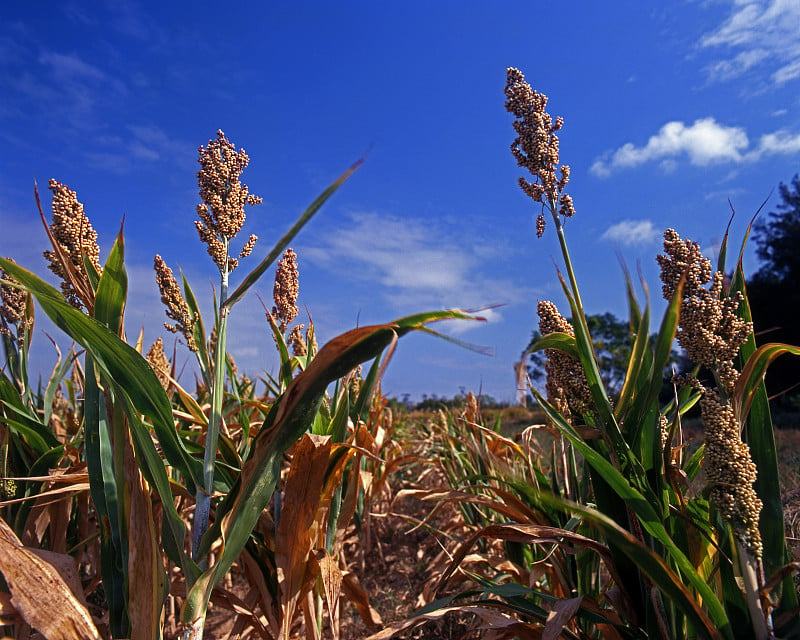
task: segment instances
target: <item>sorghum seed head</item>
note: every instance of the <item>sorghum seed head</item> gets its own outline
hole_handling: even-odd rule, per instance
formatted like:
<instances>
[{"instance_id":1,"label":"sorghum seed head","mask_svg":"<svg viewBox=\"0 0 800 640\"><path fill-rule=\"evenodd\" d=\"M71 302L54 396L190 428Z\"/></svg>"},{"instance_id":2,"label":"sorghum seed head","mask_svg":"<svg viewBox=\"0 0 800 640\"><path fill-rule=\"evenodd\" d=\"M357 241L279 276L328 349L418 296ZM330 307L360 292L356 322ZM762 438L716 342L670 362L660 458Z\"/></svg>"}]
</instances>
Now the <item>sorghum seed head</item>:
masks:
<instances>
[{"instance_id":1,"label":"sorghum seed head","mask_svg":"<svg viewBox=\"0 0 800 640\"><path fill-rule=\"evenodd\" d=\"M290 248L285 251L278 264L275 277L273 293L275 308L273 315L279 320L281 332L285 332L289 324L294 320L298 313L297 300L299 292L299 282L296 253Z\"/></svg>"},{"instance_id":2,"label":"sorghum seed head","mask_svg":"<svg viewBox=\"0 0 800 640\"><path fill-rule=\"evenodd\" d=\"M288 341L292 348L292 351L295 356L307 356L307 348L305 340L304 340L302 331L305 326L304 324L297 324L290 331Z\"/></svg>"},{"instance_id":3,"label":"sorghum seed head","mask_svg":"<svg viewBox=\"0 0 800 640\"><path fill-rule=\"evenodd\" d=\"M733 361L741 346L753 331L753 325L738 316L737 311L743 299L741 292L726 296L724 290L724 278L721 272L713 273L710 261L702 256L698 244L687 240L683 242L674 230L668 229L664 235L665 254L657 257L661 270L664 296L669 300L674 296L681 278L685 278L682 293L679 327L677 337L679 343L695 363L703 365L715 372L721 385L729 394L732 390L739 375L733 365Z\"/></svg>"},{"instance_id":4,"label":"sorghum seed head","mask_svg":"<svg viewBox=\"0 0 800 640\"><path fill-rule=\"evenodd\" d=\"M751 458L748 445L741 440L740 424L730 403L722 399L716 390L706 389L700 401L702 419L705 431L705 463L709 483L711 487L710 499L731 524L736 536L756 558L761 557L762 543L758 524L762 505L753 488L757 475L756 467Z\"/></svg>"},{"instance_id":5,"label":"sorghum seed head","mask_svg":"<svg viewBox=\"0 0 800 640\"><path fill-rule=\"evenodd\" d=\"M168 389L170 383L169 378L171 374L171 366L169 361L165 354L163 344L163 340L159 337L151 346L146 355L146 359L155 372L163 389Z\"/></svg>"},{"instance_id":6,"label":"sorghum seed head","mask_svg":"<svg viewBox=\"0 0 800 640\"><path fill-rule=\"evenodd\" d=\"M18 282L1 268L0 270L0 279L6 280L9 284L4 283L0 284L0 319L2 319L2 323L0 323L0 333L11 335L7 325L11 325L15 327L18 339L21 335L21 331L24 327L26 323L26 308L28 295L26 291L13 285ZM13 262L10 257L8 260Z\"/></svg>"},{"instance_id":7,"label":"sorghum seed head","mask_svg":"<svg viewBox=\"0 0 800 640\"><path fill-rule=\"evenodd\" d=\"M191 313L188 305L182 294L172 271L163 260L160 255L156 255L154 261L157 283L162 297L162 301L167 308L166 313L169 318L175 321L175 325L168 323L164 324L165 328L174 333L181 332L184 336L190 350L194 351L198 349L193 333L196 318Z\"/></svg>"},{"instance_id":8,"label":"sorghum seed head","mask_svg":"<svg viewBox=\"0 0 800 640\"><path fill-rule=\"evenodd\" d=\"M532 183L521 177L518 181L523 191L536 202L541 203L543 209L548 208L552 214L570 217L575 214L572 200L563 192L569 180L570 170L566 164L560 167L559 140L556 133L563 125L563 118L559 117L554 122L546 109L548 98L543 94L538 93L526 82L522 73L517 68L508 68L505 92L507 110L515 116L514 128L517 136L511 146L511 151L519 166L526 168L533 177ZM541 215L537 220L537 236L541 237L545 220ZM555 177L560 170L560 178Z\"/></svg>"},{"instance_id":9,"label":"sorghum seed head","mask_svg":"<svg viewBox=\"0 0 800 640\"><path fill-rule=\"evenodd\" d=\"M198 160L201 167L197 175L202 204L198 205L197 210L200 220L195 222L201 240L207 244L209 254L222 272L236 267L236 262L231 263L228 259L228 251L230 240L236 236L245 222L244 206L260 204L262 199L250 193L247 185L240 181L240 176L249 163L249 158L243 148L237 151L235 147L219 129L216 139L210 140L206 148L200 146ZM251 237L248 255L254 242Z\"/></svg>"},{"instance_id":10,"label":"sorghum seed head","mask_svg":"<svg viewBox=\"0 0 800 640\"><path fill-rule=\"evenodd\" d=\"M546 378L546 389L549 402L554 405L565 418L569 419L570 411L579 414L591 406L592 400L586 376L580 361L558 349L544 349L547 360L545 364ZM537 309L539 320L539 331L542 336L557 332L574 335L574 329L570 324L558 311L555 305L549 301L539 301Z\"/></svg>"},{"instance_id":11,"label":"sorghum seed head","mask_svg":"<svg viewBox=\"0 0 800 640\"><path fill-rule=\"evenodd\" d=\"M84 256L100 274L101 270L99 262L99 248L97 244L97 235L84 211L84 205L77 200L76 192L52 178L47 186L52 191L52 223L49 230L77 272L82 278L89 280L84 261ZM82 308L82 302L57 254L54 250L47 250L43 255L48 261L50 270L62 279L61 288L66 300L77 308Z\"/></svg>"}]
</instances>

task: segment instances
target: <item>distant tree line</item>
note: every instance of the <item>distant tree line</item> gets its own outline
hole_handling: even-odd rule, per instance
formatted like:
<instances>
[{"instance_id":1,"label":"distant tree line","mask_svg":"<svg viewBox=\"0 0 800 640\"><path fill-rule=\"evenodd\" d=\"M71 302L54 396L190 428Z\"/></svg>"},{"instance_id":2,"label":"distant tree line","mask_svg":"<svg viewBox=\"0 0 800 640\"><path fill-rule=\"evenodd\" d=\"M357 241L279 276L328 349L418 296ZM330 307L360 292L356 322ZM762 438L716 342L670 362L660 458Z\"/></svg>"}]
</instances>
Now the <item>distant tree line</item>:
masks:
<instances>
[{"instance_id":1,"label":"distant tree line","mask_svg":"<svg viewBox=\"0 0 800 640\"><path fill-rule=\"evenodd\" d=\"M757 343L776 342L800 345L800 178L796 173L789 185L781 183L779 187L780 201L775 210L754 225L753 239L761 266L746 284L752 312ZM785 354L772 363L766 375L766 384L769 395L775 397L778 406L785 409L797 409L800 402L800 358Z\"/></svg>"},{"instance_id":2,"label":"distant tree line","mask_svg":"<svg viewBox=\"0 0 800 640\"><path fill-rule=\"evenodd\" d=\"M467 394L466 389L462 388L458 393L450 397L435 394L422 394L421 400L412 400L410 393L402 394L400 398L388 398L390 408L408 411L437 411L441 409L459 409L465 406ZM475 393L479 401L481 409L501 409L509 407L511 403L499 401L487 394L481 394Z\"/></svg>"}]
</instances>

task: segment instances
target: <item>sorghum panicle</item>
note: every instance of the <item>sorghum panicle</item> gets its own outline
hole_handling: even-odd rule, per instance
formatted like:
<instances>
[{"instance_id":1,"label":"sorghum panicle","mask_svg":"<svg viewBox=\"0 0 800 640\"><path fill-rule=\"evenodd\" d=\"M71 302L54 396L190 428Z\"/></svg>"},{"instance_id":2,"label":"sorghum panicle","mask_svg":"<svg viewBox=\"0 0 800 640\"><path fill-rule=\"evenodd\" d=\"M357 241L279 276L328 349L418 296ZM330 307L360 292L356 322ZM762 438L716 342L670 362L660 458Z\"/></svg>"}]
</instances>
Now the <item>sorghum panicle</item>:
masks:
<instances>
[{"instance_id":1,"label":"sorghum panicle","mask_svg":"<svg viewBox=\"0 0 800 640\"><path fill-rule=\"evenodd\" d=\"M97 235L84 211L84 205L77 200L76 192L52 178L48 186L52 193L52 223L49 230L68 257L73 267L83 278L89 280L83 259L84 255L100 274L101 270L99 262L99 248L97 242ZM81 308L82 301L69 280L69 276L54 250L47 250L43 255L48 261L50 270L62 279L61 289L67 301L77 308Z\"/></svg>"},{"instance_id":2,"label":"sorghum panicle","mask_svg":"<svg viewBox=\"0 0 800 640\"><path fill-rule=\"evenodd\" d=\"M532 89L518 69L508 68L505 91L506 99L505 108L517 118L513 124L517 136L510 148L519 166L526 168L534 178L533 182L519 177L520 188L533 200L542 204L542 209L548 208L553 216L559 215L570 217L575 213L572 199L563 192L569 180L570 168L566 165L559 166L559 140L556 133L563 125L563 119L559 116L554 122L546 109L548 98ZM545 220L543 215L538 215L536 224L537 236L541 237L544 231Z\"/></svg>"},{"instance_id":3,"label":"sorghum panicle","mask_svg":"<svg viewBox=\"0 0 800 640\"><path fill-rule=\"evenodd\" d=\"M228 257L230 240L236 236L245 222L244 205L253 205L262 203L262 198L249 193L248 186L240 181L240 176L249 163L249 158L243 148L238 151L219 129L216 139L209 141L207 147L200 146L198 161L201 167L197 175L202 203L197 206L197 212L200 220L194 222L201 240L207 244L209 254L222 272L228 272L238 265L238 259ZM257 237L251 235L239 257L246 257L252 250Z\"/></svg>"},{"instance_id":4,"label":"sorghum panicle","mask_svg":"<svg viewBox=\"0 0 800 640\"><path fill-rule=\"evenodd\" d=\"M662 290L667 301L672 298L682 277L686 274L682 294L680 320L677 339L692 360L716 372L720 383L727 393L731 393L739 375L733 366L733 361L743 343L753 331L752 323L742 320L736 312L743 299L741 292L726 297L723 290L724 280L722 272L712 273L711 261L701 255L698 244L687 240L683 242L674 230L668 229L664 235L664 254L656 257L661 268ZM710 287L704 287L710 282Z\"/></svg>"},{"instance_id":5,"label":"sorghum panicle","mask_svg":"<svg viewBox=\"0 0 800 640\"><path fill-rule=\"evenodd\" d=\"M299 279L296 253L290 248L285 251L277 266L274 283L273 294L275 305L273 309L273 316L277 318L281 332L285 332L287 328L296 317L298 313L297 301L299 292Z\"/></svg>"},{"instance_id":6,"label":"sorghum panicle","mask_svg":"<svg viewBox=\"0 0 800 640\"><path fill-rule=\"evenodd\" d=\"M549 402L566 418L570 418L570 412L581 413L591 406L592 399L585 373L580 361L557 349L545 349L547 360L545 364L547 397ZM537 309L539 320L539 331L542 336L557 332L574 335L574 330L570 323L559 313L556 306L551 301L539 301Z\"/></svg>"},{"instance_id":7,"label":"sorghum panicle","mask_svg":"<svg viewBox=\"0 0 800 640\"><path fill-rule=\"evenodd\" d=\"M288 340L287 342L291 345L293 354L296 356L307 356L307 348L305 340L304 340L302 331L305 326L304 324L297 324L290 331Z\"/></svg>"},{"instance_id":8,"label":"sorghum panicle","mask_svg":"<svg viewBox=\"0 0 800 640\"><path fill-rule=\"evenodd\" d=\"M172 271L163 260L160 255L156 255L154 261L157 283L162 296L161 300L167 308L166 313L169 318L174 320L176 324L164 323L165 328L173 333L181 332L185 337L188 348L196 352L198 348L194 339L193 332L196 319L190 312L189 307L180 290Z\"/></svg>"},{"instance_id":9,"label":"sorghum panicle","mask_svg":"<svg viewBox=\"0 0 800 640\"><path fill-rule=\"evenodd\" d=\"M163 340L159 337L151 346L146 355L146 359L155 372L162 387L166 390L169 388L171 371L171 365L164 351Z\"/></svg>"},{"instance_id":10,"label":"sorghum panicle","mask_svg":"<svg viewBox=\"0 0 800 640\"><path fill-rule=\"evenodd\" d=\"M17 281L3 270L0 268L0 278L11 284L0 283L0 319L2 319L2 323L0 323L0 333L11 335L8 325L15 326L17 337L21 337L21 334L26 322L25 317L25 310L27 302L27 293L22 289L11 285ZM10 257L8 260L13 262Z\"/></svg>"},{"instance_id":11,"label":"sorghum panicle","mask_svg":"<svg viewBox=\"0 0 800 640\"><path fill-rule=\"evenodd\" d=\"M753 488L757 474L756 467L751 458L748 445L741 440L739 420L729 402L722 400L717 390L705 389L700 402L702 419L705 431L705 464L709 483L711 487L710 500L731 524L735 535L754 557L760 558L762 554L762 543L758 525L762 504Z\"/></svg>"},{"instance_id":12,"label":"sorghum panicle","mask_svg":"<svg viewBox=\"0 0 800 640\"><path fill-rule=\"evenodd\" d=\"M756 468L750 456L749 446L741 440L741 423L728 397L733 391L740 374L733 364L741 346L753 330L752 323L746 322L737 315L737 310L743 299L741 292L731 296L724 295L724 274L712 270L711 262L702 256L698 244L688 240L683 241L674 230L668 229L664 235L664 254L657 257L660 266L664 297L669 301L674 296L680 281L684 277L678 333L678 342L694 362L705 366L714 372L720 389L705 388L696 378L686 376L684 382L701 391L701 415L705 432L705 460L708 478L711 488L710 499L730 523L737 538L755 558L761 557L762 546L758 523L762 506L753 488L756 478Z\"/></svg>"}]
</instances>

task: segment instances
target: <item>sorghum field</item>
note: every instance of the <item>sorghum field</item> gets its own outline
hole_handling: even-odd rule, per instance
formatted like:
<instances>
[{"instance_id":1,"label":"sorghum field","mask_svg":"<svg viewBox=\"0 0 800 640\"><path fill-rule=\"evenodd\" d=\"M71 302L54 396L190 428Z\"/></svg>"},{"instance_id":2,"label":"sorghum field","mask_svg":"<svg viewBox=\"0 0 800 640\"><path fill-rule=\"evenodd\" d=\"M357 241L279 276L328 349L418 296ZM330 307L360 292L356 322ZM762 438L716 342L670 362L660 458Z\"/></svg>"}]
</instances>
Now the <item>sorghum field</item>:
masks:
<instances>
[{"instance_id":1,"label":"sorghum field","mask_svg":"<svg viewBox=\"0 0 800 640\"><path fill-rule=\"evenodd\" d=\"M515 120L512 152L526 175L519 184L533 202L538 236L556 242L562 259L557 271L569 309L538 301L539 334L518 365L520 388L532 394L534 407L487 410L472 392L440 411L410 412L381 394L381 376L404 335L417 330L438 339L437 321L477 321L462 310L436 310L356 329L318 346L312 325L297 324L298 270L291 240L358 167L356 163L317 198L287 234L264 254L255 236L239 239L246 207L261 202L240 179L250 159L220 132L199 150L197 232L218 276L213 317L203 317L192 285L157 254L153 264L169 329L196 359L196 380L177 379L174 353L125 330L127 287L124 232L103 249L76 192L53 178L48 185L51 216L36 197L51 246L44 252L60 290L9 258L0 259L4 366L0 378L2 493L0 529L0 620L5 637L65 639L126 638L462 638L587 639L800 638L797 587L800 538L799 430L775 428L763 380L772 360L800 356L800 347L756 342L741 264L726 233L717 265L703 256L697 244L667 228L658 262L666 311L658 318L627 274L629 348L619 389L606 387L570 258L563 220L576 214L568 189L570 167L561 163L557 133L564 123L547 112L547 97L531 89L517 68L507 72L506 107ZM264 313L281 364L276 374L249 378L226 351L229 316L258 280L274 275L274 305ZM59 356L48 379L37 385L27 363L36 314L45 314L77 346ZM543 388L526 383L528 355L545 355ZM681 349L693 364L675 376L671 370L675 349Z\"/></svg>"}]
</instances>

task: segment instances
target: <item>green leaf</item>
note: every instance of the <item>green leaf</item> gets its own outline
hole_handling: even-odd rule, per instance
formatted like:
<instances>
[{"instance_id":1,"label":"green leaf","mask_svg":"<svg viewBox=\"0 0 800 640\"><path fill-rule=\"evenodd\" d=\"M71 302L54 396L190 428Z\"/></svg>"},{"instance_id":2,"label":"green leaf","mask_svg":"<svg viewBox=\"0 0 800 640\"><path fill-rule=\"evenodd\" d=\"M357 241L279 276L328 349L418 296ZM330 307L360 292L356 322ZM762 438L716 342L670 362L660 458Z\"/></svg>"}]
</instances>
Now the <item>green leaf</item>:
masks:
<instances>
[{"instance_id":1,"label":"green leaf","mask_svg":"<svg viewBox=\"0 0 800 640\"><path fill-rule=\"evenodd\" d=\"M59 442L47 425L40 422L24 405L18 390L4 372L0 370L0 404L5 408L5 421L12 430L22 435L37 457L41 456L50 449L58 446Z\"/></svg>"},{"instance_id":2,"label":"green leaf","mask_svg":"<svg viewBox=\"0 0 800 640\"><path fill-rule=\"evenodd\" d=\"M764 376L769 365L773 361L779 356L785 354L800 355L800 347L779 343L768 343L757 348L748 358L737 381L733 396L734 404L742 421L746 419L755 396L763 382Z\"/></svg>"},{"instance_id":3,"label":"green leaf","mask_svg":"<svg viewBox=\"0 0 800 640\"><path fill-rule=\"evenodd\" d=\"M636 516L643 529L661 543L667 551L671 560L679 570L681 574L697 591L705 603L714 622L722 629L726 620L724 610L719 601L704 580L697 572L681 550L676 545L664 527L659 516L645 497L612 464L583 441L568 423L544 399L539 397L539 403L551 420L585 458L592 468L625 503ZM627 550L621 549L627 555Z\"/></svg>"},{"instance_id":4,"label":"green leaf","mask_svg":"<svg viewBox=\"0 0 800 640\"><path fill-rule=\"evenodd\" d=\"M84 421L85 453L91 498L100 522L101 574L109 608L110 625L116 638L129 634L126 595L126 569L128 553L124 524L120 520L120 507L108 419L103 393L96 379L93 359L87 355L86 362L84 405Z\"/></svg>"},{"instance_id":5,"label":"green leaf","mask_svg":"<svg viewBox=\"0 0 800 640\"><path fill-rule=\"evenodd\" d=\"M784 528L772 524L784 520L777 452L769 403L763 376L769 363L783 353L798 355L797 347L780 344L766 344L757 348L755 338L751 334L740 349L740 360L745 362L734 393L734 402L738 407L740 418L744 423L742 438L749 446L752 459L758 470L754 488L762 503L762 510L759 523L763 544L763 559L767 575L771 575L789 560ZM781 582L781 594L775 617L798 608L798 597L792 577L788 576ZM747 295L740 253L740 257L732 282L731 294L738 290L743 293L744 299L739 309L742 320L753 321Z\"/></svg>"},{"instance_id":6,"label":"green leaf","mask_svg":"<svg viewBox=\"0 0 800 640\"><path fill-rule=\"evenodd\" d=\"M580 358L575 337L569 334L560 332L554 332L540 337L530 345L529 350L531 353L545 349L555 349L563 352L570 356L576 360L580 360Z\"/></svg>"},{"instance_id":7,"label":"green leaf","mask_svg":"<svg viewBox=\"0 0 800 640\"><path fill-rule=\"evenodd\" d=\"M139 413L143 414L151 420L163 452L170 464L184 475L194 491L194 485L198 483L202 486L202 463L191 457L177 437L173 422L170 402L155 373L145 359L134 349L106 327L67 303L58 291L29 271L6 259L0 257L0 266L22 284L37 300L44 311L58 327L87 350L92 356L98 369L124 389Z\"/></svg>"},{"instance_id":8,"label":"green leaf","mask_svg":"<svg viewBox=\"0 0 800 640\"><path fill-rule=\"evenodd\" d=\"M732 638L732 632L727 616L717 598L687 560L688 569L684 566L679 567L682 575L675 573L661 557L612 520L600 512L543 491L537 498L544 504L582 517L601 532L609 544L625 554L649 579L653 586L663 593L690 621L695 633L707 638ZM687 579L698 592L708 612L701 607L697 598L686 586L683 581Z\"/></svg>"},{"instance_id":9,"label":"green leaf","mask_svg":"<svg viewBox=\"0 0 800 640\"><path fill-rule=\"evenodd\" d=\"M127 290L127 275L124 264L124 243L122 226L105 264L96 289L94 315L95 319L108 327L112 332L119 334L123 326L123 319L126 302Z\"/></svg>"},{"instance_id":10,"label":"green leaf","mask_svg":"<svg viewBox=\"0 0 800 640\"><path fill-rule=\"evenodd\" d=\"M202 318L196 297L185 274L181 272L185 299L189 308L190 313L195 319L192 335L198 350L196 355L203 379L210 389L212 382L211 378L213 367L206 340L206 335Z\"/></svg>"}]
</instances>

